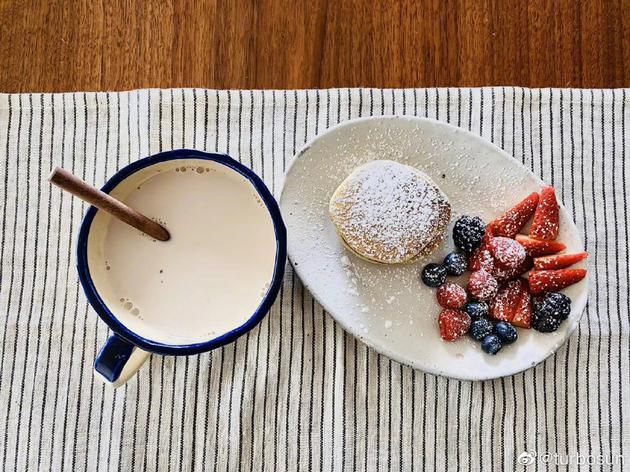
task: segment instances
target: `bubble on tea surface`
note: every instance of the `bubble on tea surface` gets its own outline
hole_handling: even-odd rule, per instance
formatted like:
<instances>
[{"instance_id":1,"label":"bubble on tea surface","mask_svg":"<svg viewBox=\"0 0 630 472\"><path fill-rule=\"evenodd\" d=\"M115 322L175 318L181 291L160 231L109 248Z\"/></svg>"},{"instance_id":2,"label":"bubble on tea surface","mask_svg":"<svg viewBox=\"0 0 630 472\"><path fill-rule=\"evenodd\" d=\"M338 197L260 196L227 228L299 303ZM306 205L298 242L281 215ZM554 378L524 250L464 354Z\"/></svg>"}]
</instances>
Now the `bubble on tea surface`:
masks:
<instances>
[{"instance_id":1,"label":"bubble on tea surface","mask_svg":"<svg viewBox=\"0 0 630 472\"><path fill-rule=\"evenodd\" d=\"M177 172L180 172L180 169L179 168L175 168L176 173Z\"/></svg>"},{"instance_id":2,"label":"bubble on tea surface","mask_svg":"<svg viewBox=\"0 0 630 472\"><path fill-rule=\"evenodd\" d=\"M120 302L124 302L125 300L125 298L120 298Z\"/></svg>"},{"instance_id":3,"label":"bubble on tea surface","mask_svg":"<svg viewBox=\"0 0 630 472\"><path fill-rule=\"evenodd\" d=\"M196 172L199 174L205 173L204 172L204 168L200 166L196 168Z\"/></svg>"},{"instance_id":4,"label":"bubble on tea surface","mask_svg":"<svg viewBox=\"0 0 630 472\"><path fill-rule=\"evenodd\" d=\"M130 310L133 308L133 303L129 301L128 301L124 303L123 308L129 311Z\"/></svg>"},{"instance_id":5,"label":"bubble on tea surface","mask_svg":"<svg viewBox=\"0 0 630 472\"><path fill-rule=\"evenodd\" d=\"M180 168L181 172L186 172L187 168L184 166L183 166Z\"/></svg>"},{"instance_id":6,"label":"bubble on tea surface","mask_svg":"<svg viewBox=\"0 0 630 472\"><path fill-rule=\"evenodd\" d=\"M134 308L131 310L131 314L135 316L137 316L141 313L140 312L138 308Z\"/></svg>"}]
</instances>

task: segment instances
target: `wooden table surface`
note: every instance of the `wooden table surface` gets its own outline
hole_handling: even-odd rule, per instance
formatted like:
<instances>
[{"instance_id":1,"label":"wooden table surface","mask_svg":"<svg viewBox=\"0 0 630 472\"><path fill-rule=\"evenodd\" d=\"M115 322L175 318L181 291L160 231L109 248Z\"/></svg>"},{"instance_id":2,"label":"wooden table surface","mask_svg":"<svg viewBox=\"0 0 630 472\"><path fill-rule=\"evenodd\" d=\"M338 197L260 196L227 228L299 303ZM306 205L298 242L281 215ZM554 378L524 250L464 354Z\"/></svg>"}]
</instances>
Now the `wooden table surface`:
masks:
<instances>
[{"instance_id":1,"label":"wooden table surface","mask_svg":"<svg viewBox=\"0 0 630 472\"><path fill-rule=\"evenodd\" d=\"M630 0L305 0L204 0L104 0L70 1L0 0L0 92L34 91L117 90L147 87L265 88L313 88L357 86L392 87L505 85L576 87L630 87Z\"/></svg>"}]
</instances>

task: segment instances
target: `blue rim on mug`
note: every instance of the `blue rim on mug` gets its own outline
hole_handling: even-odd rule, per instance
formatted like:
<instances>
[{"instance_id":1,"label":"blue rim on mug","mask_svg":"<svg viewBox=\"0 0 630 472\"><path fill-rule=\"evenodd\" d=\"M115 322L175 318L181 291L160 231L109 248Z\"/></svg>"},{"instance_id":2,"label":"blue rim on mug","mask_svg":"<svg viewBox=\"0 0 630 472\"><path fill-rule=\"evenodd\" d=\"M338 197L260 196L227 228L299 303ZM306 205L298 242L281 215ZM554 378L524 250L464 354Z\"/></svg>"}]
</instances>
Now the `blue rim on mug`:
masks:
<instances>
[{"instance_id":1,"label":"blue rim on mug","mask_svg":"<svg viewBox=\"0 0 630 472\"><path fill-rule=\"evenodd\" d=\"M129 176L151 165L162 162L181 159L194 158L215 161L239 173L252 184L261 198L270 214L274 228L277 246L273 277L266 295L252 315L243 325L208 341L184 345L173 345L157 342L143 337L130 330L120 322L108 308L96 289L90 273L87 257L88 251L88 237L92 223L97 211L94 206L89 207L82 221L77 242L77 269L82 287L90 304L102 320L119 336L128 342L144 350L164 355L190 355L209 351L229 343L246 333L259 323L268 312L277 297L283 278L286 263L287 251L286 229L276 200L261 179L251 170L227 155L202 152L197 150L181 149L159 153L136 161L121 169L110 178L101 189L108 193Z\"/></svg>"}]
</instances>

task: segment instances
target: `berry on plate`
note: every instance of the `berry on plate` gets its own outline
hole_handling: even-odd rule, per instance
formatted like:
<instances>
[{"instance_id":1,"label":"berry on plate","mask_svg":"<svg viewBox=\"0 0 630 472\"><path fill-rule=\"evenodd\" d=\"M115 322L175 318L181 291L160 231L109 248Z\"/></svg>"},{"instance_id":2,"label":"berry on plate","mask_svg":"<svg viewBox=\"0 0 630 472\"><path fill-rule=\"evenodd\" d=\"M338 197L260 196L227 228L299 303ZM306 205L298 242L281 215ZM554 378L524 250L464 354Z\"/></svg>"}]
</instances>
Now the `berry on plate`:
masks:
<instances>
[{"instance_id":1,"label":"berry on plate","mask_svg":"<svg viewBox=\"0 0 630 472\"><path fill-rule=\"evenodd\" d=\"M459 285L454 283L446 282L438 288L436 295L438 303L445 308L459 309L465 305L467 297L466 291Z\"/></svg>"},{"instance_id":2,"label":"berry on plate","mask_svg":"<svg viewBox=\"0 0 630 472\"><path fill-rule=\"evenodd\" d=\"M509 282L499 290L490 307L490 313L492 318L501 321L505 321L517 326L530 329L532 313L531 298L526 280L520 278Z\"/></svg>"},{"instance_id":3,"label":"berry on plate","mask_svg":"<svg viewBox=\"0 0 630 472\"><path fill-rule=\"evenodd\" d=\"M563 254L534 258L534 270L545 270L566 268L586 258L588 254L587 252L578 252L580 253Z\"/></svg>"},{"instance_id":4,"label":"berry on plate","mask_svg":"<svg viewBox=\"0 0 630 472\"><path fill-rule=\"evenodd\" d=\"M566 245L560 242L552 241L546 241L534 239L525 235L518 234L515 239L523 246L528 254L532 257L536 257L554 254L566 249Z\"/></svg>"},{"instance_id":5,"label":"berry on plate","mask_svg":"<svg viewBox=\"0 0 630 472\"><path fill-rule=\"evenodd\" d=\"M461 310L445 309L440 314L438 318L438 324L441 338L446 341L453 341L461 337L468 332L471 322L469 315Z\"/></svg>"},{"instance_id":6,"label":"berry on plate","mask_svg":"<svg viewBox=\"0 0 630 472\"><path fill-rule=\"evenodd\" d=\"M472 273L470 277L466 288L470 295L477 300L482 301L487 301L493 298L497 292L498 288L498 284L495 278L488 272L482 269Z\"/></svg>"},{"instance_id":7,"label":"berry on plate","mask_svg":"<svg viewBox=\"0 0 630 472\"><path fill-rule=\"evenodd\" d=\"M562 322L559 318L551 316L546 316L542 314L539 314L535 311L534 311L532 327L536 330L543 333L548 333L556 331Z\"/></svg>"},{"instance_id":8,"label":"berry on plate","mask_svg":"<svg viewBox=\"0 0 630 472\"><path fill-rule=\"evenodd\" d=\"M569 316L571 309L571 302L569 298L562 294L558 293L548 293L544 295L534 298L533 323L534 329L546 333L553 332L557 330L563 320Z\"/></svg>"},{"instance_id":9,"label":"berry on plate","mask_svg":"<svg viewBox=\"0 0 630 472\"><path fill-rule=\"evenodd\" d=\"M495 355L499 352L503 345L500 338L494 334L490 334L484 338L481 343L481 347L484 352L491 355Z\"/></svg>"},{"instance_id":10,"label":"berry on plate","mask_svg":"<svg viewBox=\"0 0 630 472\"><path fill-rule=\"evenodd\" d=\"M539 198L538 193L534 192L533 193L502 215L502 216L490 223L490 226L496 236L502 236L510 238L514 238L534 214L538 204Z\"/></svg>"},{"instance_id":11,"label":"berry on plate","mask_svg":"<svg viewBox=\"0 0 630 472\"><path fill-rule=\"evenodd\" d=\"M486 318L481 318L476 320L472 321L469 331L470 336L477 341L481 341L487 336L492 333L494 328L492 322Z\"/></svg>"},{"instance_id":12,"label":"berry on plate","mask_svg":"<svg viewBox=\"0 0 630 472\"><path fill-rule=\"evenodd\" d=\"M466 271L468 263L467 262L466 256L461 253L457 252L452 252L445 257L442 264L446 270L449 275L456 276L460 276Z\"/></svg>"},{"instance_id":13,"label":"berry on plate","mask_svg":"<svg viewBox=\"0 0 630 472\"><path fill-rule=\"evenodd\" d=\"M426 265L423 269L421 274L421 278L424 284L432 288L436 288L444 284L447 276L446 269L439 264L431 263Z\"/></svg>"},{"instance_id":14,"label":"berry on plate","mask_svg":"<svg viewBox=\"0 0 630 472\"><path fill-rule=\"evenodd\" d=\"M496 320L503 321L511 321L514 315L520 296L520 283L517 281L513 281L508 283L500 289L490 304L490 316Z\"/></svg>"},{"instance_id":15,"label":"berry on plate","mask_svg":"<svg viewBox=\"0 0 630 472\"><path fill-rule=\"evenodd\" d=\"M469 301L463 308L465 312L469 314L470 318L474 320L485 317L489 316L490 308L486 302L478 301Z\"/></svg>"},{"instance_id":16,"label":"berry on plate","mask_svg":"<svg viewBox=\"0 0 630 472\"><path fill-rule=\"evenodd\" d=\"M532 324L532 314L533 310L532 303L532 298L529 292L529 288L526 280L522 279L517 279L522 281L522 289L520 298L513 315L511 322L514 326L516 326L527 329L531 328Z\"/></svg>"},{"instance_id":17,"label":"berry on plate","mask_svg":"<svg viewBox=\"0 0 630 472\"><path fill-rule=\"evenodd\" d=\"M518 336L517 331L510 323L503 321L499 321L494 327L495 334L497 334L504 344L510 344L516 341Z\"/></svg>"},{"instance_id":18,"label":"berry on plate","mask_svg":"<svg viewBox=\"0 0 630 472\"><path fill-rule=\"evenodd\" d=\"M485 231L485 224L479 217L461 216L456 222L453 228L453 237L455 246L466 253L472 253L481 243L484 237Z\"/></svg>"},{"instance_id":19,"label":"berry on plate","mask_svg":"<svg viewBox=\"0 0 630 472\"><path fill-rule=\"evenodd\" d=\"M514 279L522 275L532 269L534 264L533 259L528 255L519 266L513 269L504 269L498 266L494 267L491 272L499 284L502 284L506 282Z\"/></svg>"},{"instance_id":20,"label":"berry on plate","mask_svg":"<svg viewBox=\"0 0 630 472\"><path fill-rule=\"evenodd\" d=\"M488 248L494 259L495 265L503 269L516 269L523 263L527 255L524 247L519 243L513 239L505 237L493 237L488 244Z\"/></svg>"},{"instance_id":21,"label":"berry on plate","mask_svg":"<svg viewBox=\"0 0 630 472\"><path fill-rule=\"evenodd\" d=\"M587 271L584 269L560 269L558 270L550 270L532 271L529 275L529 280L530 290L532 294L539 294L545 292L551 292L560 290L581 281L586 275Z\"/></svg>"},{"instance_id":22,"label":"berry on plate","mask_svg":"<svg viewBox=\"0 0 630 472\"><path fill-rule=\"evenodd\" d=\"M490 251L486 245L483 242L482 245L473 252L470 258L469 263L469 270L474 271L480 270L482 269L491 272L494 267L494 260Z\"/></svg>"},{"instance_id":23,"label":"berry on plate","mask_svg":"<svg viewBox=\"0 0 630 472\"><path fill-rule=\"evenodd\" d=\"M566 320L570 314L571 310L571 299L567 296L561 293L555 292L550 292L534 298L534 307L539 311L556 316L562 321Z\"/></svg>"},{"instance_id":24,"label":"berry on plate","mask_svg":"<svg viewBox=\"0 0 630 472\"><path fill-rule=\"evenodd\" d=\"M556 198L554 186L545 186L541 191L539 202L533 220L529 233L532 238L550 241L557 239L559 228L559 206Z\"/></svg>"},{"instance_id":25,"label":"berry on plate","mask_svg":"<svg viewBox=\"0 0 630 472\"><path fill-rule=\"evenodd\" d=\"M472 271L483 269L489 272L491 271L494 265L494 261L492 255L488 249L488 245L490 241L494 236L489 225L486 229L481 245L469 256L469 270Z\"/></svg>"}]
</instances>

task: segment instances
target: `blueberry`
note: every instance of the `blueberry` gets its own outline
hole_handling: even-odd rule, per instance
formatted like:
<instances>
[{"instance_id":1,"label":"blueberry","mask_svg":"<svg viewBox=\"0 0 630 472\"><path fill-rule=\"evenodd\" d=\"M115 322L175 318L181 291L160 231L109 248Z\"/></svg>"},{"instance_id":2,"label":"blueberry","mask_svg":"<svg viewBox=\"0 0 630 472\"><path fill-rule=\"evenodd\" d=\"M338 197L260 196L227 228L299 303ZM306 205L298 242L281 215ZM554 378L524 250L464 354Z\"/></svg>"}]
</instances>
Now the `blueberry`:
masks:
<instances>
[{"instance_id":1,"label":"blueberry","mask_svg":"<svg viewBox=\"0 0 630 472\"><path fill-rule=\"evenodd\" d=\"M487 336L491 334L493 330L493 326L491 321L486 318L479 318L481 319L474 320L471 324L469 331L470 336L477 341L481 341Z\"/></svg>"},{"instance_id":2,"label":"blueberry","mask_svg":"<svg viewBox=\"0 0 630 472\"><path fill-rule=\"evenodd\" d=\"M489 316L489 305L485 302L475 301L471 301L466 304L463 309L473 320Z\"/></svg>"},{"instance_id":3,"label":"blueberry","mask_svg":"<svg viewBox=\"0 0 630 472\"><path fill-rule=\"evenodd\" d=\"M498 335L504 344L510 344L514 342L518 338L517 330L510 323L503 321L499 321L494 328L496 335Z\"/></svg>"},{"instance_id":4,"label":"blueberry","mask_svg":"<svg viewBox=\"0 0 630 472\"><path fill-rule=\"evenodd\" d=\"M455 276L459 276L463 274L466 270L468 265L466 257L462 254L457 252L453 252L444 257L443 265L449 275Z\"/></svg>"},{"instance_id":5,"label":"blueberry","mask_svg":"<svg viewBox=\"0 0 630 472\"><path fill-rule=\"evenodd\" d=\"M478 217L463 216L456 221L453 230L453 237L455 246L466 253L472 253L476 248L480 246L485 234L485 223Z\"/></svg>"},{"instance_id":6,"label":"blueberry","mask_svg":"<svg viewBox=\"0 0 630 472\"><path fill-rule=\"evenodd\" d=\"M424 284L430 287L435 288L439 287L445 283L447 274L445 269L441 264L430 263L425 266L421 274L421 278Z\"/></svg>"},{"instance_id":7,"label":"blueberry","mask_svg":"<svg viewBox=\"0 0 630 472\"><path fill-rule=\"evenodd\" d=\"M497 335L493 334L489 334L482 340L481 345L482 350L488 354L495 355L502 348L502 344L501 340Z\"/></svg>"}]
</instances>

